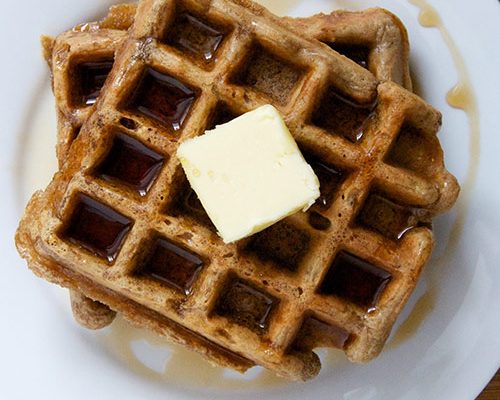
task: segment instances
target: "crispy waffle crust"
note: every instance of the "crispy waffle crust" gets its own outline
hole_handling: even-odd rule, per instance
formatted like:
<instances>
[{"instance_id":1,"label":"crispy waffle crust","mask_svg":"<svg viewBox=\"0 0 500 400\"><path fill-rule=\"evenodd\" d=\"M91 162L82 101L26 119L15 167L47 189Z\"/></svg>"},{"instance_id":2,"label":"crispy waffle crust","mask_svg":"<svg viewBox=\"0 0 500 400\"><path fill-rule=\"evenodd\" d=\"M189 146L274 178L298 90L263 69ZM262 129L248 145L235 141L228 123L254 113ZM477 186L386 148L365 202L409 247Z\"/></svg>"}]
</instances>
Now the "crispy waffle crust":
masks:
<instances>
[{"instance_id":1,"label":"crispy waffle crust","mask_svg":"<svg viewBox=\"0 0 500 400\"><path fill-rule=\"evenodd\" d=\"M313 351L315 347L341 347L351 361L364 362L378 355L397 316L409 296L432 249L433 239L428 225L432 216L451 207L459 191L455 180L444 168L442 153L436 135L442 116L418 97L391 82L380 83L370 72L320 43L288 29L285 22L249 1L198 1L144 0L139 4L134 25L116 55L115 63L96 105L68 153L67 160L44 192L37 192L28 205L16 237L19 251L36 274L109 306L137 325L147 327L205 355L210 361L242 371L257 363L293 381L310 379L320 371L320 361ZM266 103L274 104L281 112L295 138L321 180L322 197L307 214L297 214L248 239L227 246L217 236L189 188L175 153L179 141L201 134L207 128ZM58 56L55 43L53 61Z\"/></svg>"},{"instance_id":2,"label":"crispy waffle crust","mask_svg":"<svg viewBox=\"0 0 500 400\"><path fill-rule=\"evenodd\" d=\"M381 81L387 80L395 82L410 90L412 89L409 67L409 46L407 30L397 16L384 9L374 8L358 12L346 11L336 11L329 14L318 14L311 17L301 18L283 17L282 22L292 30L301 32L304 36L314 38L326 44L341 54L350 58L368 69Z\"/></svg>"},{"instance_id":3,"label":"crispy waffle crust","mask_svg":"<svg viewBox=\"0 0 500 400\"><path fill-rule=\"evenodd\" d=\"M97 99L100 87L111 68L117 48L127 37L127 31L132 25L136 10L136 4L123 4L110 7L109 13L103 20L96 23L84 23L59 36L56 41L46 37L41 38L44 55L51 69L58 110L58 140L57 151L61 166L66 159L69 148L84 122L93 111L92 103ZM281 22L290 29L301 32L305 36L317 39L371 71L379 80L390 80L400 84L410 90L412 86L408 67L409 47L406 29L397 17L384 9L371 9L359 12L335 11L328 15L320 14L305 18L282 18ZM103 327L105 322L111 323L115 314L111 309L106 314L106 307L73 292L71 298L76 320L81 324L91 329ZM83 102L80 89L83 66L99 77L94 84L92 96Z\"/></svg>"},{"instance_id":4,"label":"crispy waffle crust","mask_svg":"<svg viewBox=\"0 0 500 400\"><path fill-rule=\"evenodd\" d=\"M61 164L66 159L70 146L84 122L94 110L92 106L112 64L119 45L127 38L127 31L132 24L136 10L136 4L119 4L111 7L107 16L101 21L93 23L84 23L58 36L56 40L42 36L42 47L53 77L53 87L58 110L58 135L57 154ZM412 87L409 70L409 44L406 29L398 18L387 10L376 8L357 12L345 11L335 11L330 14L319 14L305 18L281 18L279 22L290 29L303 35L320 41L368 69L381 81L388 80L395 82L411 91ZM93 73L97 75L93 95L85 101L78 93L86 66L89 74Z\"/></svg>"}]
</instances>

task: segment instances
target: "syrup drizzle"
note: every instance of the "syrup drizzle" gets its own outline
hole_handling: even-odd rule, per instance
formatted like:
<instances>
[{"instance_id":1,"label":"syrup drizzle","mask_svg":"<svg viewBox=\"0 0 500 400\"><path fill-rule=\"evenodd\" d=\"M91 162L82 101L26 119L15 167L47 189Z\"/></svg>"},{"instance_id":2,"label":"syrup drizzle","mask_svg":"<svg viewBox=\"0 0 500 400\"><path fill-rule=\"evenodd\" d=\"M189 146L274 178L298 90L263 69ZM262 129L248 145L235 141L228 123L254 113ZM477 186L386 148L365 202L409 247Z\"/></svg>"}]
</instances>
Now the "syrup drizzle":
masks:
<instances>
[{"instance_id":1,"label":"syrup drizzle","mask_svg":"<svg viewBox=\"0 0 500 400\"><path fill-rule=\"evenodd\" d=\"M186 295L190 294L193 286L203 266L203 261L199 256L164 238L158 238L154 246L154 249L151 255L138 272L142 277L148 277L165 284L177 290Z\"/></svg>"},{"instance_id":2,"label":"syrup drizzle","mask_svg":"<svg viewBox=\"0 0 500 400\"><path fill-rule=\"evenodd\" d=\"M366 309L368 313L376 308L377 303L385 288L391 279L390 273L352 254L342 251L337 256L329 269L319 289L320 293L326 295L334 295L353 303Z\"/></svg>"},{"instance_id":3,"label":"syrup drizzle","mask_svg":"<svg viewBox=\"0 0 500 400\"><path fill-rule=\"evenodd\" d=\"M246 380L238 377L231 378L224 375L225 369L212 366L199 355L180 346L174 345L165 339L145 330L140 330L126 323L121 316L118 316L111 326L107 335L101 337L107 348L111 348L114 354L119 358L133 371L146 379L191 387L195 386L200 388L215 387L219 389L232 390L236 389L240 390L262 388L282 387L290 383L263 368L254 379ZM131 346L133 341L145 340L149 345L172 349L172 355L165 362L165 367L162 373L156 371L147 367L134 353ZM285 15L289 9L298 4L299 0L259 0L257 1L278 15ZM329 352L329 363L337 363L338 352Z\"/></svg>"},{"instance_id":4,"label":"syrup drizzle","mask_svg":"<svg viewBox=\"0 0 500 400\"><path fill-rule=\"evenodd\" d=\"M201 389L212 388L227 390L253 390L257 387L262 388L271 388L289 385L289 381L277 377L272 373L259 367L255 367L255 371L248 372L257 375L252 379L246 379L242 376L229 374L229 369L213 366L204 360L200 355L181 346L173 344L166 339L147 330L136 328L126 322L119 314L110 327L98 333L97 336L105 348L111 349L112 354L118 358L136 374L148 380L167 383L178 387L182 386ZM133 343L144 341L149 345L167 353L163 367L161 371L149 367L134 354Z\"/></svg>"},{"instance_id":5,"label":"syrup drizzle","mask_svg":"<svg viewBox=\"0 0 500 400\"><path fill-rule=\"evenodd\" d=\"M102 340L106 349L110 349L116 358L120 359L136 374L153 381L163 382L178 386L206 388L210 387L224 390L241 389L272 388L289 385L289 382L279 378L267 370L262 369L255 379L234 378L225 376L223 368L213 367L194 352L189 351L178 345L173 345L165 339L145 330L138 329L125 322L119 315L110 328L97 334ZM424 0L407 0L412 4L420 8L423 14L419 22L426 27L434 27L439 29L452 55L459 77L457 85L448 92L447 101L451 106L465 111L469 119L471 159L467 176L462 185L462 193L457 206L458 216L451 233L449 242L442 258L435 263L440 264L445 262L445 256L456 249L463 229L465 213L471 198L471 190L476 179L479 160L479 120L476 100L470 82L469 76L459 51L434 9ZM56 169L56 162L53 155L53 145L47 146L54 138L55 120L52 104L52 94L45 84L36 91L45 95L36 98L28 109L37 111L38 119L43 122L44 129L40 129L40 125L35 122L24 125L18 157L19 163L16 170L16 176L21 183L17 196L19 205L23 205L35 189L44 187ZM437 287L431 287L416 303L410 315L401 325L388 345L391 349L398 346L413 335L435 306L439 292ZM146 366L133 352L131 343L142 340L154 346L172 349L172 356L165 360L165 369L160 373ZM256 0L276 14L282 15L299 3L299 0ZM324 368L334 366L346 361L342 351L329 351L324 358ZM336 0L333 8L353 8L353 3ZM40 155L33 158L25 157L27 145L37 149L26 153ZM46 165L38 160L52 159L46 170L40 170L39 165ZM35 135L35 141L31 141L27 133L40 130L42 135ZM432 270L426 270L430 274L439 274L439 265L435 265ZM40 148L49 148L51 152L40 152ZM47 114L51 116L51 122L45 122ZM430 275L429 281L439 282Z\"/></svg>"},{"instance_id":6,"label":"syrup drizzle","mask_svg":"<svg viewBox=\"0 0 500 400\"><path fill-rule=\"evenodd\" d=\"M167 36L167 43L180 50L187 52L197 59L202 59L205 63L209 63L214 60L216 53L222 42L224 37L224 33L214 28L195 17L186 13L182 13L177 19L172 30Z\"/></svg>"},{"instance_id":7,"label":"syrup drizzle","mask_svg":"<svg viewBox=\"0 0 500 400\"><path fill-rule=\"evenodd\" d=\"M412 336L422 324L426 317L436 306L439 292L438 282L440 281L438 274L443 270L447 259L447 255L456 252L464 227L466 214L472 198L472 190L477 178L480 154L480 127L477 100L472 86L467 68L458 48L450 34L444 25L437 11L425 0L407 0L420 10L418 21L423 27L438 28L444 42L448 48L457 71L458 83L447 92L446 99L450 106L464 111L468 119L469 135L469 153L470 159L467 173L462 185L461 194L456 205L457 216L449 235L449 240L442 256L434 262L433 268L428 270L428 289L418 300L409 316L400 326L389 344L391 348L397 347Z\"/></svg>"},{"instance_id":8,"label":"syrup drizzle","mask_svg":"<svg viewBox=\"0 0 500 400\"><path fill-rule=\"evenodd\" d=\"M76 102L77 104L92 105L96 102L102 88L113 66L113 60L107 60L105 61L84 63L78 66L77 69L80 76L81 84L81 91Z\"/></svg>"},{"instance_id":9,"label":"syrup drizzle","mask_svg":"<svg viewBox=\"0 0 500 400\"><path fill-rule=\"evenodd\" d=\"M78 197L78 201L68 225L64 230L63 235L69 241L79 245L98 256L105 258L110 263L114 262L126 237L132 226L133 222L123 215L106 205L86 195L80 194Z\"/></svg>"},{"instance_id":10,"label":"syrup drizzle","mask_svg":"<svg viewBox=\"0 0 500 400\"><path fill-rule=\"evenodd\" d=\"M257 0L255 1L268 9L275 14L280 16L284 16L288 14L291 9L298 5L301 0Z\"/></svg>"},{"instance_id":11,"label":"syrup drizzle","mask_svg":"<svg viewBox=\"0 0 500 400\"><path fill-rule=\"evenodd\" d=\"M476 98L464 60L456 44L445 26L436 10L425 0L407 0L412 4L420 8L419 22L422 26L432 28L437 28L450 52L458 75L458 81L456 85L447 92L446 99L449 105L454 108L462 110L466 113L468 120L470 135L470 141L469 145L470 153L470 157L469 170L462 186L462 195L458 205L462 208L469 203L472 187L476 180L479 163L480 149L480 131L479 116Z\"/></svg>"},{"instance_id":12,"label":"syrup drizzle","mask_svg":"<svg viewBox=\"0 0 500 400\"><path fill-rule=\"evenodd\" d=\"M120 132L117 132L112 148L98 169L99 176L108 181L116 181L131 187L138 192L141 196L145 196L156 178L163 164L164 157L149 148L137 140Z\"/></svg>"}]
</instances>

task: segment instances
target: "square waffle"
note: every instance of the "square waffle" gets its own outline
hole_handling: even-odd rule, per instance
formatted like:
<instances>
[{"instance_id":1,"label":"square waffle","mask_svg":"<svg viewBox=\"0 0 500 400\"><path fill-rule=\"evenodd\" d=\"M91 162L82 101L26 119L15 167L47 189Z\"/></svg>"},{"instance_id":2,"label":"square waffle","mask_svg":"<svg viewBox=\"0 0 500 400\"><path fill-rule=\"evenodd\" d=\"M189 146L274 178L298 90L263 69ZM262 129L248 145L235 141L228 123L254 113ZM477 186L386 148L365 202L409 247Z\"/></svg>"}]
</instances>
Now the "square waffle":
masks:
<instances>
[{"instance_id":1,"label":"square waffle","mask_svg":"<svg viewBox=\"0 0 500 400\"><path fill-rule=\"evenodd\" d=\"M69 148L84 122L93 110L92 106L95 102L113 63L115 53L120 45L127 37L126 31L132 25L136 10L136 4L120 4L111 7L109 13L103 20L96 23L84 23L58 36L57 41L47 37L43 39L44 54L51 68L58 112L58 138L57 153L61 163L66 159ZM379 80L390 80L400 84L410 90L412 86L408 67L409 49L408 36L405 28L398 18L386 10L377 8L357 12L343 11L335 11L328 15L320 14L305 18L282 18L281 22L295 31L301 31L304 36L317 39L371 71ZM84 326L93 329L101 328L112 322L116 313L104 305L76 293L71 293L71 301L73 312L77 321ZM330 223L314 212L310 217L310 223L317 228ZM198 203L198 215L210 224L208 217ZM196 200L194 193L189 193L190 199ZM174 40L179 44L179 38L174 35ZM195 16L190 16L191 25L194 20ZM230 119L229 114L221 120ZM178 25L186 26L185 22ZM186 36L183 40L190 39Z\"/></svg>"},{"instance_id":2,"label":"square waffle","mask_svg":"<svg viewBox=\"0 0 500 400\"><path fill-rule=\"evenodd\" d=\"M159 0L142 0L129 36L123 43L97 105L71 147L66 161L45 192L37 192L29 203L17 234L18 249L36 274L111 307L132 322L151 329L206 356L215 363L243 371L256 363L293 380L306 380L318 374L321 362L312 349L325 346L342 348L350 361L367 362L379 353L398 314L410 294L434 244L428 224L429 217L452 206L458 192L456 181L444 168L441 149L435 135L440 125L441 115L421 99L392 82L379 82L370 72L318 42L288 30L281 20L251 2L216 0L210 2ZM174 151L180 141L200 134L226 116L244 113L269 102L280 110L296 140L318 172L322 186L322 196L309 214L297 214L250 238L228 245L222 243L192 195ZM200 18L211 30L223 33L214 58L206 64L203 54L186 54L168 42L180 15L187 12ZM427 157L430 150L434 156L430 165ZM318 224L311 223L311 215L318 219Z\"/></svg>"}]
</instances>

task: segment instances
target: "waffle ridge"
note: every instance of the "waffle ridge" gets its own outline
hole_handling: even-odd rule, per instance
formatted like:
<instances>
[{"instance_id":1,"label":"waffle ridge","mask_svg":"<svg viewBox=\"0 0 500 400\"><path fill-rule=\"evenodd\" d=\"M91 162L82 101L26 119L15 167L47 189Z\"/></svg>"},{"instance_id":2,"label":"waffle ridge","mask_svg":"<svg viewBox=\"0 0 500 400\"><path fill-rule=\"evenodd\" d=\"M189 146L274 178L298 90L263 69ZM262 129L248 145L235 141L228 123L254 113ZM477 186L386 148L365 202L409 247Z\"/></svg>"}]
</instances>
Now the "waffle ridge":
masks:
<instances>
[{"instance_id":1,"label":"waffle ridge","mask_svg":"<svg viewBox=\"0 0 500 400\"><path fill-rule=\"evenodd\" d=\"M328 15L320 14L305 18L281 18L284 24L295 30L302 29L305 35L319 40L333 48L347 50L350 56L357 54L359 48L363 49L363 58L356 57L356 61L372 71L377 78L391 80L403 85L408 89L412 89L408 65L408 40L406 30L397 17L383 9L370 9L357 12L335 11ZM58 150L59 160L63 162L77 131L93 110L92 107L81 107L75 111L71 106L73 92L67 83L74 67L74 59L95 62L107 57L108 62L111 61L110 50L114 54L122 40L126 38L126 31L132 24L136 9L136 4L122 4L111 7L108 15L99 23L84 23L60 35L56 41L45 38L43 45L49 65L58 67L51 69L59 111L58 115L59 127ZM110 309L106 319L104 307L77 293L73 293L71 298L76 320L90 329L101 328L104 322L111 322L115 313ZM325 224L330 225L330 221L314 211L310 216L310 224L320 229L326 229ZM212 225L199 203L198 208L192 209L206 224ZM56 57L56 62L52 62L53 54L58 52L64 50L64 58ZM225 117L219 122L226 122L229 118ZM369 60L369 53L376 55ZM70 84L75 85L74 80L69 80ZM189 199L194 197L191 191Z\"/></svg>"},{"instance_id":2,"label":"waffle ridge","mask_svg":"<svg viewBox=\"0 0 500 400\"><path fill-rule=\"evenodd\" d=\"M251 2L219 0L201 1L142 0L128 38L116 40L116 61L95 108L80 119L84 126L73 144L58 154L66 160L48 188L32 197L17 233L17 247L36 274L107 305L136 324L147 327L201 353L214 362L243 371L256 363L292 380L307 380L319 373L320 361L312 349L318 345L335 345L342 347L350 361L367 362L379 353L398 314L410 294L433 246L433 236L426 224L434 215L451 207L459 191L454 178L444 168L441 149L435 135L441 124L441 115L421 99L392 82L379 82L370 72L314 40L293 33L289 25ZM285 245L275 245L276 258L264 261L254 249L260 246L253 237L226 246L211 228L191 216L170 212L187 183L174 151L180 141L202 134L222 104L238 114L270 102L280 110L300 147L323 164L339 169L344 175L327 204L313 206L313 210L332 223L325 229L312 229L307 214L297 214L276 225L271 238L296 238L306 245L298 255L293 242L285 256L297 259L292 268L283 268L278 258ZM144 196L119 179L104 180L97 168L109 155L120 132L162 156L162 165ZM176 6L227 30L213 66L209 69L162 43L176 14ZM184 102L188 93L192 99L178 130L139 111L137 105L150 104L138 94L150 69L162 75L161 85L172 84L172 78L187 88L180 97ZM74 215L83 212L120 230L120 214L130 225L112 263L68 240ZM386 237L375 220L370 229L358 222L370 195L392 204L411 205L408 212L417 221L398 239ZM164 282L146 270L157 255L158 240L165 240L179 263L201 261L189 295ZM354 142L334 131L331 124L317 126L313 117L315 110L330 99L356 115L363 110L362 137ZM418 154L402 167L397 147L402 133L409 136L415 132L422 137L424 149L433 149L434 168L422 171ZM263 65L275 72L262 84L241 76L250 67L248 57L256 47L263 48L269 57ZM353 294L345 291L345 276L337 273L347 266L384 283ZM285 98L276 95L275 88L283 88L279 74L288 67L297 77ZM86 232L73 236L109 250L111 239ZM323 289L330 274L337 274L336 287ZM318 327L316 335L306 334L311 326ZM82 201L82 195L101 205Z\"/></svg>"},{"instance_id":3,"label":"waffle ridge","mask_svg":"<svg viewBox=\"0 0 500 400\"><path fill-rule=\"evenodd\" d=\"M389 80L397 83L409 90L413 89L408 66L409 51L408 36L405 28L397 17L386 10L375 8L361 11L335 11L330 14L319 14L304 18L282 17L279 22L283 25L308 37L316 39L352 57L360 49L364 49L363 59L355 59L367 68L380 80ZM73 76L75 63L84 61L93 62L105 60L112 61L115 53L127 37L127 31L132 25L136 10L136 3L112 5L107 16L99 22L81 24L70 30L61 34L55 39L44 37L42 42L45 56L51 69L55 97L58 109L58 136L57 149L58 159L62 162L66 159L70 146L84 122L93 113L93 108L85 105L75 105L72 99L74 79L67 78Z\"/></svg>"}]
</instances>

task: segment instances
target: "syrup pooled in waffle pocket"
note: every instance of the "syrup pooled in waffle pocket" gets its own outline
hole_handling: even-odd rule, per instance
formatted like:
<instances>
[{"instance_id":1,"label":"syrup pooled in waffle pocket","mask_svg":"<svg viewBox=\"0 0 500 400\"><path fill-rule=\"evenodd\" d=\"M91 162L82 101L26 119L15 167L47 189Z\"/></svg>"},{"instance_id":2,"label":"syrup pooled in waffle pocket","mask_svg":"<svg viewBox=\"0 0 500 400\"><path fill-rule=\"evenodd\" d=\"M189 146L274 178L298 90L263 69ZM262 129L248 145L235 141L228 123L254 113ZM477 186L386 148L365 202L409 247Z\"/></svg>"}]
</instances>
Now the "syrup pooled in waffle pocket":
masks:
<instances>
[{"instance_id":1,"label":"syrup pooled in waffle pocket","mask_svg":"<svg viewBox=\"0 0 500 400\"><path fill-rule=\"evenodd\" d=\"M57 153L61 163L66 159L69 148L84 122L92 112L100 90L112 66L115 51L127 36L126 30L131 26L136 10L136 4L122 4L111 7L108 15L99 23L84 23L58 36L55 41L51 38L43 37L44 52L52 73L54 90L58 111L58 140ZM380 80L391 80L411 90L411 83L408 64L409 48L406 30L398 18L384 9L370 9L358 12L335 11L328 15L320 14L305 18L282 18L282 22L304 35L321 41L368 69ZM197 52L205 63L217 55L212 46L220 46L220 35L202 20L189 13L181 13L173 35L168 40L169 44L186 52ZM115 312L98 302L93 301L80 294L72 293L71 299L74 316L80 324L92 329L102 328L112 322ZM324 204L341 177L340 172L318 162L313 164L318 175L323 178L323 195L321 200ZM188 189L184 197L185 205L200 218L211 223L192 190ZM317 212L309 214L309 223L317 229L326 229L332 223ZM225 108L214 120L220 122L226 122L236 116ZM136 123L132 120L123 119L121 123L130 128ZM207 35L207 29L209 33L207 41L198 39ZM211 43L212 34L216 40Z\"/></svg>"},{"instance_id":2,"label":"syrup pooled in waffle pocket","mask_svg":"<svg viewBox=\"0 0 500 400\"><path fill-rule=\"evenodd\" d=\"M51 70L58 113L58 134L57 151L60 164L65 160L71 144L79 132L84 122L93 111L98 95L113 64L115 52L127 37L127 31L133 23L136 10L136 3L112 6L108 14L102 21L95 23L83 23L53 39L48 37L42 37L43 51ZM281 18L279 22L304 36L320 40L330 47L368 69L380 80L391 80L411 91L412 87L409 70L409 47L406 29L397 17L384 9L375 8L362 11L335 11L330 14L319 14L305 18ZM220 33L201 19L189 13L181 12L174 31L169 35L168 42L171 46L188 55L194 52L200 55L195 60L204 63L213 61L218 55L217 49L221 43ZM216 122L226 122L236 115L224 109ZM198 38L208 35L207 42Z\"/></svg>"},{"instance_id":3,"label":"syrup pooled in waffle pocket","mask_svg":"<svg viewBox=\"0 0 500 400\"><path fill-rule=\"evenodd\" d=\"M17 233L18 249L35 273L109 306L135 324L149 328L204 355L213 362L243 371L256 363L293 380L306 380L318 374L320 366L314 347L341 347L351 361L366 362L379 353L394 321L414 287L432 248L433 238L428 226L432 216L451 207L459 190L453 177L444 169L441 149L435 135L440 125L440 114L419 98L392 82L380 82L369 72L316 41L294 33L284 22L252 3L244 1L181 2L150 0L140 2L133 27L116 54L115 64L98 101L49 187L32 197ZM179 142L198 136L211 126L269 103L276 107L318 176L322 194L309 213L297 213L259 233L230 245L222 243L190 189L175 153ZM209 34L212 44L219 35L216 55L207 63L169 43L187 13L221 35Z\"/></svg>"}]
</instances>

